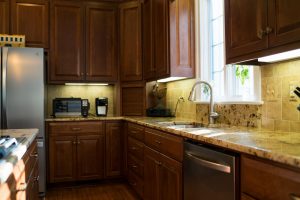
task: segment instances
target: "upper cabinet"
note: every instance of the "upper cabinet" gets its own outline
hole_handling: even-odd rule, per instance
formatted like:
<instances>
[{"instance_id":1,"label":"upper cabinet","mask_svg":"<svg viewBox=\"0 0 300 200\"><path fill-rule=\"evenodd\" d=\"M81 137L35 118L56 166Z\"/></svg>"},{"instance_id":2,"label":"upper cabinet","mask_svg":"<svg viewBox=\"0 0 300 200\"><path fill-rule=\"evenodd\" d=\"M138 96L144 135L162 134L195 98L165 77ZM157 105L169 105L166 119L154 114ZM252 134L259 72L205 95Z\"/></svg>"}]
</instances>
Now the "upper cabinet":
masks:
<instances>
[{"instance_id":1,"label":"upper cabinet","mask_svg":"<svg viewBox=\"0 0 300 200\"><path fill-rule=\"evenodd\" d=\"M299 13L300 7L300 1L294 0L225 0L225 10L226 60L226 64L245 61L272 54L293 49L300 47L300 17Z\"/></svg>"},{"instance_id":2,"label":"upper cabinet","mask_svg":"<svg viewBox=\"0 0 300 200\"><path fill-rule=\"evenodd\" d=\"M82 4L80 2L70 1L54 1L51 6L51 20L50 18L51 26L51 41L50 64L50 81L77 81L84 80L85 71L84 66L84 28L83 24L84 16L84 12Z\"/></svg>"},{"instance_id":3,"label":"upper cabinet","mask_svg":"<svg viewBox=\"0 0 300 200\"><path fill-rule=\"evenodd\" d=\"M122 3L119 8L120 20L120 65L121 81L139 81L143 80L142 66L142 62L141 27L141 6L139 1L133 1L135 2Z\"/></svg>"},{"instance_id":4,"label":"upper cabinet","mask_svg":"<svg viewBox=\"0 0 300 200\"><path fill-rule=\"evenodd\" d=\"M50 57L51 61L49 71L50 75L49 80L50 83L62 83L70 81L76 82L80 81L95 82L112 82L116 81L118 76L117 69L118 65L117 58L117 13L118 9L116 5L112 3L89 3L77 1L54 1L51 5L51 17L50 21L51 31L51 53Z\"/></svg>"},{"instance_id":5,"label":"upper cabinet","mask_svg":"<svg viewBox=\"0 0 300 200\"><path fill-rule=\"evenodd\" d=\"M9 4L8 0L0 0L0 34L8 34L9 32Z\"/></svg>"},{"instance_id":6,"label":"upper cabinet","mask_svg":"<svg viewBox=\"0 0 300 200\"><path fill-rule=\"evenodd\" d=\"M49 48L49 4L48 0L11 0L11 34L25 35L26 39L26 46L33 47Z\"/></svg>"},{"instance_id":7,"label":"upper cabinet","mask_svg":"<svg viewBox=\"0 0 300 200\"><path fill-rule=\"evenodd\" d=\"M144 0L143 5L143 56L144 78L147 80L152 80L169 77L187 77L189 78L194 77L195 73L194 60L194 2L191 0L175 0L171 1L167 0Z\"/></svg>"}]
</instances>

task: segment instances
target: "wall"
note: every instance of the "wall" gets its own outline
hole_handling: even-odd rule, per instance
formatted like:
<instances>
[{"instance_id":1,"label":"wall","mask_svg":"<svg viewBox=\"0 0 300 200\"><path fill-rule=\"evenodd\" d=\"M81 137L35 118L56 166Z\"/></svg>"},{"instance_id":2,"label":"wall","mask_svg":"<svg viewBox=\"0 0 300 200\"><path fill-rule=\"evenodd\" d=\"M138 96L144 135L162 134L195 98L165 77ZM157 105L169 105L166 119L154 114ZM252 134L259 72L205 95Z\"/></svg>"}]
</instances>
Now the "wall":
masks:
<instances>
[{"instance_id":1,"label":"wall","mask_svg":"<svg viewBox=\"0 0 300 200\"><path fill-rule=\"evenodd\" d=\"M262 105L216 105L215 110L221 115L217 121L219 123L240 126L255 127L270 130L300 132L300 113L296 108L300 103L300 99L296 98L292 102L289 97L289 86L300 86L300 60L296 60L275 64L271 64L261 67L262 71L262 99L265 103ZM177 112L177 117L183 119L190 119L198 122L207 123L208 121L208 104L195 104L187 101L189 93L195 80L186 80L167 83L167 106L174 110L178 98L181 96L185 97L185 102L180 103Z\"/></svg>"},{"instance_id":2,"label":"wall","mask_svg":"<svg viewBox=\"0 0 300 200\"><path fill-rule=\"evenodd\" d=\"M49 117L52 113L52 100L57 97L80 97L84 99L89 99L90 105L90 113L95 114L95 98L98 97L107 97L109 101L108 104L108 115L112 115L115 113L115 109L114 104L115 106L114 97L114 86L76 86L54 85L48 85L47 88L47 113Z\"/></svg>"}]
</instances>

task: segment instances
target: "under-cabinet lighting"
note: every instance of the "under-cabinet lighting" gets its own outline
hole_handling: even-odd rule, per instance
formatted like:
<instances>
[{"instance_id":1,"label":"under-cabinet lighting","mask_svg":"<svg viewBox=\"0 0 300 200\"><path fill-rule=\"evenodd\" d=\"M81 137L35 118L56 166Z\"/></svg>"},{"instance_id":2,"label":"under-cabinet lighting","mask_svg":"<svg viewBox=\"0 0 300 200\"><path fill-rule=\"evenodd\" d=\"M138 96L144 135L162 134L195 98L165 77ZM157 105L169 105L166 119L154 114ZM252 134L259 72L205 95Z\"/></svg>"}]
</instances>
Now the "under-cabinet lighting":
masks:
<instances>
[{"instance_id":1,"label":"under-cabinet lighting","mask_svg":"<svg viewBox=\"0 0 300 200\"><path fill-rule=\"evenodd\" d=\"M156 82L163 83L174 81L185 79L187 78L185 77L170 77L168 78L157 80L158 81Z\"/></svg>"},{"instance_id":2,"label":"under-cabinet lighting","mask_svg":"<svg viewBox=\"0 0 300 200\"><path fill-rule=\"evenodd\" d=\"M110 84L106 83L65 83L65 85L72 86L107 86Z\"/></svg>"},{"instance_id":3,"label":"under-cabinet lighting","mask_svg":"<svg viewBox=\"0 0 300 200\"><path fill-rule=\"evenodd\" d=\"M270 56L262 57L257 60L260 62L264 62L271 63L287 60L295 58L300 57L300 49L295 49L297 50L293 50L281 53L275 54Z\"/></svg>"}]
</instances>

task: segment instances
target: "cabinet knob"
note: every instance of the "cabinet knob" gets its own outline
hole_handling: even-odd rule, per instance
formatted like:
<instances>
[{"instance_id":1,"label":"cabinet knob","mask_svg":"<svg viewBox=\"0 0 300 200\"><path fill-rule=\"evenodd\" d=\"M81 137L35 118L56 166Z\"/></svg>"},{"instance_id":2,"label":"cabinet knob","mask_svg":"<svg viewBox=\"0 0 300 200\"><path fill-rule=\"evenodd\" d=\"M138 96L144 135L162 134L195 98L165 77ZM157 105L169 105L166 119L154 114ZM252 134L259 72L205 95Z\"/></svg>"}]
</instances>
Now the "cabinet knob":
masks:
<instances>
[{"instance_id":1,"label":"cabinet knob","mask_svg":"<svg viewBox=\"0 0 300 200\"><path fill-rule=\"evenodd\" d=\"M39 181L39 176L38 176L34 178L34 181L37 182Z\"/></svg>"},{"instance_id":2,"label":"cabinet knob","mask_svg":"<svg viewBox=\"0 0 300 200\"><path fill-rule=\"evenodd\" d=\"M267 27L266 30L266 34L268 34L272 33L273 29L271 27Z\"/></svg>"},{"instance_id":3,"label":"cabinet knob","mask_svg":"<svg viewBox=\"0 0 300 200\"><path fill-rule=\"evenodd\" d=\"M84 76L84 73L82 71L80 75L83 76Z\"/></svg>"},{"instance_id":4,"label":"cabinet knob","mask_svg":"<svg viewBox=\"0 0 300 200\"><path fill-rule=\"evenodd\" d=\"M137 168L137 166L135 165L131 165L132 168Z\"/></svg>"},{"instance_id":5,"label":"cabinet knob","mask_svg":"<svg viewBox=\"0 0 300 200\"><path fill-rule=\"evenodd\" d=\"M262 29L260 29L257 34L257 36L259 39L263 39L264 36L267 35L267 31L266 31Z\"/></svg>"},{"instance_id":6,"label":"cabinet knob","mask_svg":"<svg viewBox=\"0 0 300 200\"><path fill-rule=\"evenodd\" d=\"M162 163L158 161L155 161L155 164L160 165L158 166L162 165Z\"/></svg>"},{"instance_id":7,"label":"cabinet knob","mask_svg":"<svg viewBox=\"0 0 300 200\"><path fill-rule=\"evenodd\" d=\"M136 186L136 183L134 182L130 182L130 185L135 186Z\"/></svg>"},{"instance_id":8,"label":"cabinet knob","mask_svg":"<svg viewBox=\"0 0 300 200\"><path fill-rule=\"evenodd\" d=\"M73 145L76 145L76 141L73 141Z\"/></svg>"},{"instance_id":9,"label":"cabinet knob","mask_svg":"<svg viewBox=\"0 0 300 200\"><path fill-rule=\"evenodd\" d=\"M138 148L135 147L131 147L131 150L136 150Z\"/></svg>"},{"instance_id":10,"label":"cabinet knob","mask_svg":"<svg viewBox=\"0 0 300 200\"><path fill-rule=\"evenodd\" d=\"M78 141L77 144L80 145L80 141Z\"/></svg>"},{"instance_id":11,"label":"cabinet knob","mask_svg":"<svg viewBox=\"0 0 300 200\"><path fill-rule=\"evenodd\" d=\"M157 140L154 141L158 144L161 144L161 142Z\"/></svg>"}]
</instances>

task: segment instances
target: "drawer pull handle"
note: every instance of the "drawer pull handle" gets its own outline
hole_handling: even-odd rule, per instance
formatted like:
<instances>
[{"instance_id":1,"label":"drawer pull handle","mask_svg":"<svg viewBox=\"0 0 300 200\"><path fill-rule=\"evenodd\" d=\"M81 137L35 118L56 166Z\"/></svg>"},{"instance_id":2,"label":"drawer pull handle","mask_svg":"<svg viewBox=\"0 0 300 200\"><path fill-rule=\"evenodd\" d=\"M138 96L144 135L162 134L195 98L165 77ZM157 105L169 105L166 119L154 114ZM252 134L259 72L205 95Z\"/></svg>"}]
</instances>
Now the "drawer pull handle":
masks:
<instances>
[{"instance_id":1,"label":"drawer pull handle","mask_svg":"<svg viewBox=\"0 0 300 200\"><path fill-rule=\"evenodd\" d=\"M30 154L30 157L38 158L38 153L32 153L34 154Z\"/></svg>"},{"instance_id":2,"label":"drawer pull handle","mask_svg":"<svg viewBox=\"0 0 300 200\"><path fill-rule=\"evenodd\" d=\"M157 140L154 141L158 144L161 144L161 142Z\"/></svg>"},{"instance_id":3,"label":"drawer pull handle","mask_svg":"<svg viewBox=\"0 0 300 200\"><path fill-rule=\"evenodd\" d=\"M289 195L291 200L300 200L300 196L298 196L294 194L291 194Z\"/></svg>"},{"instance_id":4,"label":"drawer pull handle","mask_svg":"<svg viewBox=\"0 0 300 200\"><path fill-rule=\"evenodd\" d=\"M82 129L80 128L72 128L73 131L80 131Z\"/></svg>"}]
</instances>

